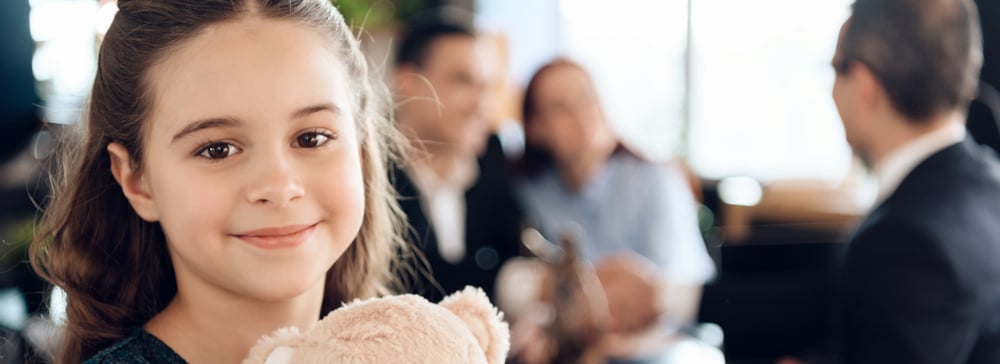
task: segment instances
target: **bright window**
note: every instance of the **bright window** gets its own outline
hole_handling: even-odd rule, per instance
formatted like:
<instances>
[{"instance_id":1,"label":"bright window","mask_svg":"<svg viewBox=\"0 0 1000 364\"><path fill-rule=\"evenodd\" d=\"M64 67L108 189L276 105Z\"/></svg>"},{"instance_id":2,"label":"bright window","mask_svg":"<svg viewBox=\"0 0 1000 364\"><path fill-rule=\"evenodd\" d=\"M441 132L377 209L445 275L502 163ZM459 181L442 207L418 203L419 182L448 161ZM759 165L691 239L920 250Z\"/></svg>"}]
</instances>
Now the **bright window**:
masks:
<instances>
[{"instance_id":1,"label":"bright window","mask_svg":"<svg viewBox=\"0 0 1000 364\"><path fill-rule=\"evenodd\" d=\"M781 178L814 178L838 180L846 175L852 159L831 95L834 74L830 65L840 27L849 15L849 0L778 0L756 1L732 0L696 0L692 6L692 66L691 113L688 156L691 166L702 176L717 177L744 175L766 180Z\"/></svg>"},{"instance_id":2,"label":"bright window","mask_svg":"<svg viewBox=\"0 0 1000 364\"><path fill-rule=\"evenodd\" d=\"M481 15L503 19L491 24L512 35L510 62L537 68L542 59L565 54L583 63L594 74L605 107L617 131L628 142L654 157L667 157L680 153L704 177L748 176L764 180L791 178L840 181L847 173L852 160L831 95L833 73L830 64L840 26L848 16L850 0L619 0L553 0L531 4L556 6L558 11L517 11L526 0L478 0ZM515 67L515 81L524 82L531 73ZM518 49L549 49L549 53L536 51L528 57ZM690 72L685 68L688 51L691 57ZM525 24L530 23L530 36L524 36ZM552 44L552 33L557 33L558 43ZM520 14L505 17L497 14Z\"/></svg>"},{"instance_id":3,"label":"bright window","mask_svg":"<svg viewBox=\"0 0 1000 364\"><path fill-rule=\"evenodd\" d=\"M561 0L561 9L565 53L572 58L578 60L591 70L599 89L603 105L613 125L622 138L645 153L656 158L667 158L676 152L683 133L684 80L684 64L687 22L687 0L621 0L612 2L596 0Z\"/></svg>"},{"instance_id":4,"label":"bright window","mask_svg":"<svg viewBox=\"0 0 1000 364\"><path fill-rule=\"evenodd\" d=\"M107 28L116 10L114 3L109 1L81 0L31 0L30 26L32 36L38 46L35 52L33 62L33 71L38 84L40 96L45 100L45 121L54 123L69 124L77 121L90 90L96 70L96 55L98 39Z\"/></svg>"}]
</instances>

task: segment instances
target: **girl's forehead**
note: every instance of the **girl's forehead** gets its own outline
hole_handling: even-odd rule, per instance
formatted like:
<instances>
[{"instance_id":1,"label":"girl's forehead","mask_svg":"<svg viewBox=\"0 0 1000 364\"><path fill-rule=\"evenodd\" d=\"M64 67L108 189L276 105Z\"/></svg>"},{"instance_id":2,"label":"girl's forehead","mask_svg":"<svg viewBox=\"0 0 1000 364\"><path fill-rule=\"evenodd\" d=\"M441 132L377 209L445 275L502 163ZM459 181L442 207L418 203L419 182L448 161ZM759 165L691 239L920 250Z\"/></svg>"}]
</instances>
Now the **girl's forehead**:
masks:
<instances>
[{"instance_id":1,"label":"girl's forehead","mask_svg":"<svg viewBox=\"0 0 1000 364\"><path fill-rule=\"evenodd\" d=\"M349 82L342 62L330 45L329 37L315 29L290 21L250 18L246 18L210 26L197 35L183 42L166 54L148 73L149 86L152 92L152 114L156 120L178 120L182 121L217 117L221 115L250 118L257 117L264 118L285 115L306 105L329 103L346 112L350 113Z\"/></svg>"}]
</instances>

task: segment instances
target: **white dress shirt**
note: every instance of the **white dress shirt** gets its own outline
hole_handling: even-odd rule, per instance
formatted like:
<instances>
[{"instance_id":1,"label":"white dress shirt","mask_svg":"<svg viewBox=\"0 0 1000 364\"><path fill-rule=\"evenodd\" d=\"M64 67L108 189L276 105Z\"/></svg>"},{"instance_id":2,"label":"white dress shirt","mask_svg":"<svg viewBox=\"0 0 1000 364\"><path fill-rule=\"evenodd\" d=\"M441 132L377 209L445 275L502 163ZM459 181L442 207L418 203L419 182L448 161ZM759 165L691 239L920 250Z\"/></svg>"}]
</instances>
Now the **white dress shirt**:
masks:
<instances>
[{"instance_id":1,"label":"white dress shirt","mask_svg":"<svg viewBox=\"0 0 1000 364\"><path fill-rule=\"evenodd\" d=\"M430 166L426 160L415 159L408 172L420 193L421 206L436 236L438 252L445 261L454 264L462 261L466 252L465 232L466 218L466 208L465 193L477 179L479 174L478 166L474 159L458 164L449 176L439 176Z\"/></svg>"}]
</instances>

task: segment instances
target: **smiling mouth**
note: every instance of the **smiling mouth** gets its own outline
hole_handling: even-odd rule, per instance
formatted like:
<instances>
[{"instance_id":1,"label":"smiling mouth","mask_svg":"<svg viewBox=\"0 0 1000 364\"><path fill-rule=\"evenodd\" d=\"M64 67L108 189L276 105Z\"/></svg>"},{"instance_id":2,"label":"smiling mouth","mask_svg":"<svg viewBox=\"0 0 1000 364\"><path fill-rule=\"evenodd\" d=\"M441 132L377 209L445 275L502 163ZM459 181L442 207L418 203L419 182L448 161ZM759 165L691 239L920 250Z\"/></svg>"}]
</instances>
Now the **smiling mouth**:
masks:
<instances>
[{"instance_id":1,"label":"smiling mouth","mask_svg":"<svg viewBox=\"0 0 1000 364\"><path fill-rule=\"evenodd\" d=\"M307 225L295 225L255 230L242 234L232 235L243 241L259 248L264 249L277 249L294 247L305 243L311 235L318 223Z\"/></svg>"}]
</instances>

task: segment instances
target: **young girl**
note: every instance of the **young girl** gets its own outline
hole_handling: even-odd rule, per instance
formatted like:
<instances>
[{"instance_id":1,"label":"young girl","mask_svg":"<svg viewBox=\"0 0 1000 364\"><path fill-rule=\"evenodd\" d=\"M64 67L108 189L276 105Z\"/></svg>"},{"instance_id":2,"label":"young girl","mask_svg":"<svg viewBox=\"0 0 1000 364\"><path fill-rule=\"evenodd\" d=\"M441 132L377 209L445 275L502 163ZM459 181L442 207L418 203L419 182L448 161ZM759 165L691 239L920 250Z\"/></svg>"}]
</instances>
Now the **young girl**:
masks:
<instances>
[{"instance_id":1,"label":"young girl","mask_svg":"<svg viewBox=\"0 0 1000 364\"><path fill-rule=\"evenodd\" d=\"M118 0L119 12L102 43L83 142L71 155L32 249L32 262L38 273L67 292L68 306L60 362L183 362L216 363L239 362L259 337L281 327L294 326L305 329L342 302L389 292L395 257L403 247L399 234L402 219L386 176L394 134L376 78L370 76L358 44L340 14L325 0Z\"/></svg>"}]
</instances>

